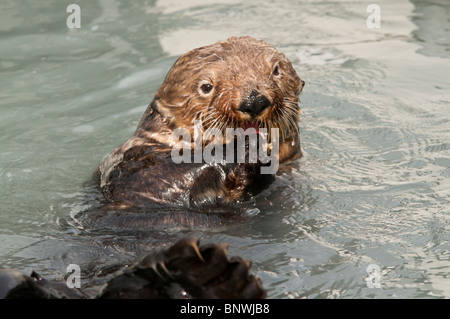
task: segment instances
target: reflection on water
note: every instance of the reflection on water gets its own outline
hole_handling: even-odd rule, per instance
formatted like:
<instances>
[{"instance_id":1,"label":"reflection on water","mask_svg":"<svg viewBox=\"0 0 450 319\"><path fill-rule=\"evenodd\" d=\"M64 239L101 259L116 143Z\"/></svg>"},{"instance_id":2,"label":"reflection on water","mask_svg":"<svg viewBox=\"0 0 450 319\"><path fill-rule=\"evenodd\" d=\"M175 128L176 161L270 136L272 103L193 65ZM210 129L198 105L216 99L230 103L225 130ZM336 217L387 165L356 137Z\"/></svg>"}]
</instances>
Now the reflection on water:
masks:
<instances>
[{"instance_id":1,"label":"reflection on water","mask_svg":"<svg viewBox=\"0 0 450 319\"><path fill-rule=\"evenodd\" d=\"M272 1L177 1L77 1L82 11L81 29L68 31L66 24L68 1L33 2L24 7L11 0L0 2L0 230L0 265L28 272L34 270L49 278L62 278L69 263L81 265L84 284L95 284L99 277L133 261L150 248L191 233L205 241L224 241L230 244L230 253L252 259L254 272L261 277L272 298L450 297L448 273L450 266L449 223L450 180L449 85L449 1L377 1L381 8L381 29L367 29L366 24L368 2ZM92 172L108 153L132 134L142 114L177 56L190 49L235 35L247 34L267 40L286 53L307 85L302 96L302 146L305 156L279 175L272 187L252 200L260 212L246 223L208 231L117 233L90 229L76 218L77 214L98 204L98 194L90 181ZM379 265L381 289L369 288L366 282L368 265Z\"/></svg>"}]
</instances>

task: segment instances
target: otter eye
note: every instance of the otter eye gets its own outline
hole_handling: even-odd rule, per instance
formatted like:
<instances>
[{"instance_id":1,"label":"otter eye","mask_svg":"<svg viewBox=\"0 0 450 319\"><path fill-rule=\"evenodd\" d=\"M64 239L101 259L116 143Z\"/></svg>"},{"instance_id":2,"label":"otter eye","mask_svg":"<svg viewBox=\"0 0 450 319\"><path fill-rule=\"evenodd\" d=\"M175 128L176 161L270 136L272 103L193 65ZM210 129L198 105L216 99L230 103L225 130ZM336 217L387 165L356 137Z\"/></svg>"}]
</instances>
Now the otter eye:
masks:
<instances>
[{"instance_id":1,"label":"otter eye","mask_svg":"<svg viewBox=\"0 0 450 319\"><path fill-rule=\"evenodd\" d=\"M211 84L202 84L200 88L203 93L206 94L210 93L212 91L213 87Z\"/></svg>"},{"instance_id":2,"label":"otter eye","mask_svg":"<svg viewBox=\"0 0 450 319\"><path fill-rule=\"evenodd\" d=\"M279 69L278 65L276 65L273 71L273 75L276 76L280 75L279 74Z\"/></svg>"}]
</instances>

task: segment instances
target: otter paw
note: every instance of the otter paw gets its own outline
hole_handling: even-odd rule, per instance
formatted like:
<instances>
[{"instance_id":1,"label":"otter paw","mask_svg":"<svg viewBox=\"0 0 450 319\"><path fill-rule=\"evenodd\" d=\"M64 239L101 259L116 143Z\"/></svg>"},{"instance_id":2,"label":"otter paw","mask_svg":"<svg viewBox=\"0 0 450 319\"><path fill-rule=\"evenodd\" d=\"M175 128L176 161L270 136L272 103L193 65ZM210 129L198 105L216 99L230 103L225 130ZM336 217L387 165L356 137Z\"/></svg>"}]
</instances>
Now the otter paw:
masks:
<instances>
[{"instance_id":1,"label":"otter paw","mask_svg":"<svg viewBox=\"0 0 450 319\"><path fill-rule=\"evenodd\" d=\"M108 282L100 294L99 298L225 298L265 298L266 292L262 286L259 278L249 274L250 262L239 257L227 258L227 244L210 244L198 247L199 240L195 238L184 238L167 249L157 251L146 256L136 265L126 270Z\"/></svg>"}]
</instances>

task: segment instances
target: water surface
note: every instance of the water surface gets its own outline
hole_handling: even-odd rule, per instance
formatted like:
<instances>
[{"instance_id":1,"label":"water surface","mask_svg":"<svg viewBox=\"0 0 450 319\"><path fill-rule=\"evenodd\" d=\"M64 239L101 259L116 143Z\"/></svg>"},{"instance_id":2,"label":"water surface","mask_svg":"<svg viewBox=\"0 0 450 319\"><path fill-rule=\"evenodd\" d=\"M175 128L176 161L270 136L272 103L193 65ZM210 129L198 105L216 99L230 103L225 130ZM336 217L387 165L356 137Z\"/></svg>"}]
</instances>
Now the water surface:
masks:
<instances>
[{"instance_id":1,"label":"water surface","mask_svg":"<svg viewBox=\"0 0 450 319\"><path fill-rule=\"evenodd\" d=\"M174 1L77 1L81 8L81 29L68 29L66 7L74 1L30 1L22 6L16 1L2 0L0 8L0 266L19 269L27 274L33 270L48 278L62 279L69 263L81 265L84 286L91 284L104 273L131 262L164 239L195 235L205 242L227 241L231 255L240 255L253 261L252 271L261 278L270 298L450 298L450 132L450 81L450 30L448 1L377 1L381 8L381 29L369 29L366 25L368 1L246 1L218 0ZM94 207L99 201L90 181L93 171L107 154L131 135L171 65L179 55L198 46L225 39L232 35L251 35L268 41L287 54L299 74L307 83L302 96L301 140L304 157L292 165L292 171L279 175L272 187L251 200L260 212L245 223L208 231L118 233L88 229L76 217L78 213ZM369 288L367 267L378 265L380 288Z\"/></svg>"}]
</instances>

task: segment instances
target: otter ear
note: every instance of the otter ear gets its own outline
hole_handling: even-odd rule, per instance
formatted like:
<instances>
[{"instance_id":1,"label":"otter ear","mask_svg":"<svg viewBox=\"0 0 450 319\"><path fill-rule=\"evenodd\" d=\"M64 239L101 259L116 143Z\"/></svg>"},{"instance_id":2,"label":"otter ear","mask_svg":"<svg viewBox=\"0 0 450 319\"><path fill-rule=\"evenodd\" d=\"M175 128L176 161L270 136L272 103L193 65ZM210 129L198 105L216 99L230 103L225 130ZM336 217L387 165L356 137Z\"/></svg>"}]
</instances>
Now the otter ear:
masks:
<instances>
[{"instance_id":1,"label":"otter ear","mask_svg":"<svg viewBox=\"0 0 450 319\"><path fill-rule=\"evenodd\" d=\"M150 104L147 108L136 130L135 134L142 131L152 131L152 128L155 124L155 116L160 118L162 120L167 123L166 119L170 119L173 117L170 115L168 115L169 110L164 105L160 99L155 97L155 98Z\"/></svg>"},{"instance_id":2,"label":"otter ear","mask_svg":"<svg viewBox=\"0 0 450 319\"><path fill-rule=\"evenodd\" d=\"M150 108L155 112L159 113L163 119L170 120L173 116L173 115L170 111L170 110L160 98L156 97L155 98L152 102L149 107Z\"/></svg>"},{"instance_id":3,"label":"otter ear","mask_svg":"<svg viewBox=\"0 0 450 319\"><path fill-rule=\"evenodd\" d=\"M301 80L299 76L297 75L296 74L295 83L296 81L296 86L295 93L297 96L300 95L303 89L305 82L306 81Z\"/></svg>"}]
</instances>

